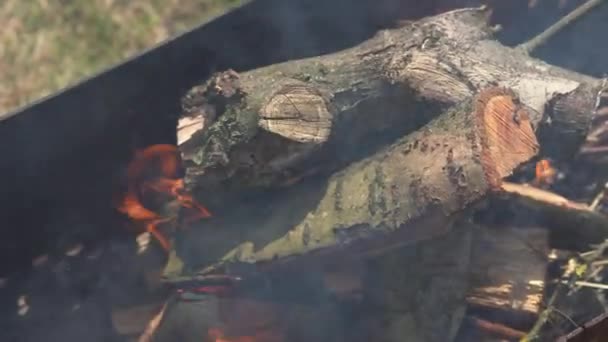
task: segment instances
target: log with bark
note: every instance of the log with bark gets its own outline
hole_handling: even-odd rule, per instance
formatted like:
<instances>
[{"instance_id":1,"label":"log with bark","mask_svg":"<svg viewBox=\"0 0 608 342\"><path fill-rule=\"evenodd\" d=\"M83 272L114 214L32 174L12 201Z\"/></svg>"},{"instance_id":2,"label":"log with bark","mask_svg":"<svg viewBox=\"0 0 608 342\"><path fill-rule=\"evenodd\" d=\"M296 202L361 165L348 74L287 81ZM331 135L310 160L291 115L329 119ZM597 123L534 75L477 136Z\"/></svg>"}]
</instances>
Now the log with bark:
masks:
<instances>
[{"instance_id":1,"label":"log with bark","mask_svg":"<svg viewBox=\"0 0 608 342\"><path fill-rule=\"evenodd\" d=\"M198 193L208 192L220 183L222 194L232 188L276 186L287 183L321 169L332 171L366 155L427 123L448 106L457 103L492 84L508 87L519 94L521 103L529 107L530 119L539 136L545 154L565 158L571 157L585 137L601 82L596 79L559 68L530 57L520 50L503 46L493 38L494 30L487 24L487 12L482 9L462 9L404 24L398 29L382 31L365 43L338 53L274 65L238 74L232 71L217 73L205 83L191 90L183 99L183 113L177 130L178 142L186 168L185 182Z\"/></svg>"},{"instance_id":2,"label":"log with bark","mask_svg":"<svg viewBox=\"0 0 608 342\"><path fill-rule=\"evenodd\" d=\"M188 188L206 203L215 202L215 217L179 235L165 275L174 277L184 272L217 272L244 263L273 269L297 260L336 263L335 257L380 255L404 245L430 243L429 254L465 256L472 251L455 242L439 247L462 228L460 218L468 216L469 210L497 194L528 198L502 181L521 165L540 153L566 159L573 156L586 135L601 82L596 79L564 70L531 58L521 50L504 47L491 38L494 32L487 24L485 10L465 8L382 32L363 44L340 53L284 63L239 74L232 71L220 72L187 94L182 103L184 111L177 133ZM445 335L429 335L430 329L423 329L424 340L451 340L463 315L466 293L470 305L497 311L537 312L542 288L525 284L543 275L542 261L525 265L531 255L520 255L518 273L518 290L497 293L486 290L512 279L480 276L490 268L509 275L514 266L499 258L477 264L479 275L471 293L464 275L418 273L410 280L442 285L458 283L444 300L430 287L428 301L419 307L449 307L444 314L431 310L422 314L423 321L433 316L440 321ZM410 310L395 319L394 333L421 320ZM509 257L523 248L514 242L501 249L494 238L486 239L493 251ZM416 261L421 270L432 269L434 257L426 257ZM604 217L599 217L596 237L605 234ZM311 173L321 173L321 177L301 180ZM541 246L546 246L545 235L538 237ZM580 215L582 210L570 210L568 215ZM410 294L404 301L415 300Z\"/></svg>"},{"instance_id":3,"label":"log with bark","mask_svg":"<svg viewBox=\"0 0 608 342\"><path fill-rule=\"evenodd\" d=\"M452 339L456 333L466 307L464 297L467 290L469 244L454 241L467 240L460 224L452 225L467 209L501 188L502 180L521 164L535 157L539 148L526 106L521 105L516 94L508 89L491 87L447 110L423 128L400 139L369 157L348 166L328 179L293 185L272 199L260 197L254 203L232 202L231 215L217 215L204 225L182 233L176 241L177 253L172 254L166 273L170 282L180 281L180 267L174 267L173 262L187 266L186 273L211 264L204 272L215 272L235 264L254 263L261 269L283 272L293 266L289 261L305 256L304 260L320 268L353 255L369 257L383 254L398 247L428 240L425 255L418 260L408 260L420 271L411 275L412 284L434 283L428 295L402 299L420 301L421 311L403 313L409 322L426 322L425 327L416 333L428 341L444 341ZM441 256L441 260L462 260L463 264L449 269L461 271L442 274L446 267L437 267L443 262L432 255ZM434 333L428 328L432 319L435 325L440 321L443 328ZM402 329L404 320L398 319L396 325L388 329L397 333ZM445 285L451 288L448 294ZM437 308L446 309L438 313Z\"/></svg>"},{"instance_id":4,"label":"log with bark","mask_svg":"<svg viewBox=\"0 0 608 342\"><path fill-rule=\"evenodd\" d=\"M415 335L416 313L423 319L440 318L424 331L425 335L438 326L444 327L446 335L430 339L451 338L464 312L460 296L465 292L463 269L513 271L514 264L504 265L505 258L493 258L475 266L465 262L469 249L461 226L451 224L467 209L496 192L531 198L536 207L542 200L506 186L502 179L537 153L536 131L544 154L567 158L575 152L587 129L600 81L556 68L495 42L482 10L460 10L381 32L366 43L340 53L291 62L239 74L230 71L219 73L183 98L184 113L177 134L186 166L186 182L205 200L210 189L264 189L296 183L302 176L321 171L334 175L329 179L298 184L254 205L235 202L223 212L234 211L236 217L220 217L209 222L209 227L180 238L197 237L193 242L181 241L180 254L209 258L188 258L189 267L207 266L223 255L225 262L270 262L325 251L354 251L358 255L382 254L403 244L413 245L425 257L412 268L417 290L428 284L428 301L420 304L419 312L401 312L388 329L399 339L403 328ZM478 291L468 296L469 303L504 311L531 295L526 292L493 293ZM582 206L570 206L544 202L545 208L594 224L594 239L604 236L606 218ZM492 248L516 263L515 268L521 275L537 277L543 271L539 264L522 266L529 257L514 258L518 245L501 246L493 235L488 240ZM125 334L133 334L142 327L135 319L150 312L115 311L113 326ZM459 265L453 274L429 270L444 258ZM496 88L468 100L489 85L499 85L516 91ZM189 312L193 328L199 328L200 318ZM385 265L387 274L395 270L403 260L397 259L395 266ZM536 306L521 305L521 310L535 312ZM485 284L475 282L473 289L486 289ZM538 299L538 288L532 291L532 299Z\"/></svg>"},{"instance_id":5,"label":"log with bark","mask_svg":"<svg viewBox=\"0 0 608 342\"><path fill-rule=\"evenodd\" d=\"M536 155L539 147L529 118L528 109L518 103L516 94L506 89L492 87L450 109L421 129L400 139L384 149L336 173L329 179L295 185L267 202L263 196L253 203L237 202L230 205L231 215L218 215L201 226L184 233L177 246L187 264L209 265L221 257L222 262L260 262L286 259L305 254L321 254L325 251L353 250L357 255L379 253L394 247L439 236L449 231L451 221L468 208L494 192L499 191L503 179L511 174L513 170Z\"/></svg>"},{"instance_id":6,"label":"log with bark","mask_svg":"<svg viewBox=\"0 0 608 342\"><path fill-rule=\"evenodd\" d=\"M459 145L464 133L452 122L446 134L453 138L445 148L432 148L442 119L425 124L444 109L491 84L502 84L514 89L518 96L510 95L506 111L519 112L513 108L525 108L525 115L514 114L511 121L530 125L528 135L538 137L543 154L567 158L573 156L584 139L602 81L561 69L531 58L520 50L504 47L494 40L483 9L465 9L430 17L394 30L384 31L360 46L335 54L290 62L255 70L239 75L231 71L218 73L204 84L191 90L183 99L184 115L177 133L186 172L185 181L203 202L213 205L218 217L204 224L210 227L183 239L182 253L199 267L214 263L217 257L232 249L227 259L262 261L300 254L325 246L337 247L355 236L375 237L377 232L387 232L422 217L432 217L442 222L426 226L447 228L445 218L460 212L470 204L484 199L491 185L500 186L498 181L476 190L478 178L458 186L458 176L439 182L447 165L430 162L447 158L445 150ZM299 177L322 170L327 175L355 161L368 157L332 177L328 184L315 180L277 191L273 186L298 183ZM517 165L536 155L528 150L513 165L495 165L504 168L497 179L509 175ZM416 177L429 176L429 184L421 185L442 192L434 197L419 189ZM418 233L405 233L407 242L434 235L432 227ZM605 225L601 224L591 229L592 237L582 240L585 244L605 235ZM350 218L342 210L345 195L362 194L358 203L351 197ZM414 150L404 158L405 169L396 171L392 164L403 162L397 157L399 149ZM356 187L362 179L370 179L370 187ZM393 176L398 172L405 175L411 172L412 180ZM435 207L440 208L442 215L427 214ZM242 197L256 199L256 204L246 204ZM295 227L290 234L278 240L291 227ZM247 189L261 192L246 196ZM398 202L398 212L388 204ZM380 149L391 143L389 152ZM445 197L446 192L460 198ZM233 191L238 195L227 200ZM382 179L378 187L373 180Z\"/></svg>"}]
</instances>

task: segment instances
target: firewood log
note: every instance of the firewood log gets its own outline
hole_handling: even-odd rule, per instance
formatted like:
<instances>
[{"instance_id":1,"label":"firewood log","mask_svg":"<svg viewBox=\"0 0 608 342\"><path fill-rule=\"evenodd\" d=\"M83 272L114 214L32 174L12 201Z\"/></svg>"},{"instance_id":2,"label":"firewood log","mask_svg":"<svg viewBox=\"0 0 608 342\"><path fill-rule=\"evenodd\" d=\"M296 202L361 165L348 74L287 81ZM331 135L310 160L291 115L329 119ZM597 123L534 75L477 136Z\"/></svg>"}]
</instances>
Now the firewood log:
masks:
<instances>
[{"instance_id":1,"label":"firewood log","mask_svg":"<svg viewBox=\"0 0 608 342\"><path fill-rule=\"evenodd\" d=\"M444 237L411 245L372 259L369 266L369 274L365 288L367 299L376 310L370 315L384 326L386 333L383 341L449 341L468 332L461 329L471 330L468 325L461 326L466 313L514 329L529 329L542 309L545 276L547 267L546 258L548 238L548 230L538 227L516 227L508 226L493 228L461 220L451 233Z\"/></svg>"},{"instance_id":2,"label":"firewood log","mask_svg":"<svg viewBox=\"0 0 608 342\"><path fill-rule=\"evenodd\" d=\"M470 288L466 297L467 302L473 311L490 318L496 323L501 323L508 326L514 324L521 329L523 327L526 331L531 328L542 309L549 250L548 246L549 238L548 230L542 227L515 227L511 226L495 227L478 226L474 229L470 271L471 277Z\"/></svg>"},{"instance_id":3,"label":"firewood log","mask_svg":"<svg viewBox=\"0 0 608 342\"><path fill-rule=\"evenodd\" d=\"M355 47L333 54L282 63L238 74L232 71L219 72L203 84L192 89L183 99L183 114L177 129L178 142L186 168L185 182L192 189L204 189L222 183L222 194L232 186L241 190L245 187L265 187L285 184L319 169L335 170L378 149L427 123L445 108L492 84L509 87L518 93L522 104L528 107L532 126L537 130L544 153L565 158L572 156L584 138L591 118L597 92L601 85L599 80L549 65L497 42L487 22L487 13L478 9L462 9L404 24L399 28L380 32L373 38Z\"/></svg>"},{"instance_id":4,"label":"firewood log","mask_svg":"<svg viewBox=\"0 0 608 342\"><path fill-rule=\"evenodd\" d=\"M180 237L177 248L188 264L212 264L220 257L225 262L264 262L281 260L304 254L316 254L323 255L322 251L347 250L357 251L358 255L380 253L394 247L439 236L448 232L453 218L500 188L503 178L511 174L515 168L536 155L539 148L527 110L518 104L516 95L511 91L500 88L490 88L450 109L422 128L369 157L351 165L315 186L310 183L292 187L273 202L267 202L260 198L252 203L233 203L225 215L220 214ZM265 216L265 206L272 205L271 213Z\"/></svg>"},{"instance_id":5,"label":"firewood log","mask_svg":"<svg viewBox=\"0 0 608 342\"><path fill-rule=\"evenodd\" d=\"M452 231L443 237L407 246L373 258L369 262L369 274L366 278L364 289L367 303L374 309L369 315L371 320L376 320L382 328L374 340L389 342L407 341L436 342L454 340L465 315L467 304L465 300L467 292L471 286L469 276L472 261L471 252L473 245L473 225L465 220L459 220Z\"/></svg>"}]
</instances>

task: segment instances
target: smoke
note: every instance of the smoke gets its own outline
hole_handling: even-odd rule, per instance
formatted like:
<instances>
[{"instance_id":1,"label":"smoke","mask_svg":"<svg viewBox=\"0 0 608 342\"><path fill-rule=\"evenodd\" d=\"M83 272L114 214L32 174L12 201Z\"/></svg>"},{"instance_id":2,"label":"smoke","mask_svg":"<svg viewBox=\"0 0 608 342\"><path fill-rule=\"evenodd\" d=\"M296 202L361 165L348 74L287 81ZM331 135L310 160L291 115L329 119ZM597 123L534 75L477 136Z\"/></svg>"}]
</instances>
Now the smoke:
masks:
<instances>
[{"instance_id":1,"label":"smoke","mask_svg":"<svg viewBox=\"0 0 608 342\"><path fill-rule=\"evenodd\" d=\"M124 235L109 234L122 223L110 217L96 220L103 213L110 213L111 200L108 189L113 185L116 170L122 168L135 133L141 136L141 144L166 142L174 139L175 115L179 109L179 98L187 89L208 76L212 70L232 68L241 71L280 62L334 52L353 46L371 37L380 29L394 26L398 20L413 19L463 5L477 5L478 1L320 0L256 0L233 12L50 99L37 103L2 122L2 157L3 221L2 262L12 274L0 274L0 341L109 341L117 338L111 327L110 306L128 303L144 289L138 263L132 260L137 246ZM599 76L607 70L608 44L599 44L608 30L608 12L605 6L558 36L538 52L538 56L551 63ZM536 7L529 9L527 0L515 1L489 1L495 6L494 17L504 28L498 38L511 45L522 42L548 26L584 0L568 0L565 7L556 6L557 1L540 1ZM99 240L73 256L65 255L59 240L73 241L82 233ZM80 217L91 216L93 222L81 224L66 218L70 211L78 212ZM50 256L42 265L30 267L32 258L49 251ZM141 124L131 128L130 113L141 113ZM284 283L282 289L293 290L298 286ZM79 203L84 198L95 198L89 203ZM107 202L107 208L100 210L95 207ZM54 226L45 232L45 224Z\"/></svg>"}]
</instances>

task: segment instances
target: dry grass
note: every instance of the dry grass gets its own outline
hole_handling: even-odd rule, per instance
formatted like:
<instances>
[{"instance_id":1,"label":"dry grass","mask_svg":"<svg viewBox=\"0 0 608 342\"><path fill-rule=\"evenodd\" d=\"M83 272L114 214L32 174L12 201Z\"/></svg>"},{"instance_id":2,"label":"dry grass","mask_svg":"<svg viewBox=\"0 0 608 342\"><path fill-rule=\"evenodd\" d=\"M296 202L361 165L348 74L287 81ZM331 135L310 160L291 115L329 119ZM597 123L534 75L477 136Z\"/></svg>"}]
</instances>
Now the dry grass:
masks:
<instances>
[{"instance_id":1,"label":"dry grass","mask_svg":"<svg viewBox=\"0 0 608 342\"><path fill-rule=\"evenodd\" d=\"M0 35L0 114L49 94L120 61L173 35L189 28L234 6L241 4L244 0L27 0L0 0L0 22L4 23Z\"/></svg>"}]
</instances>

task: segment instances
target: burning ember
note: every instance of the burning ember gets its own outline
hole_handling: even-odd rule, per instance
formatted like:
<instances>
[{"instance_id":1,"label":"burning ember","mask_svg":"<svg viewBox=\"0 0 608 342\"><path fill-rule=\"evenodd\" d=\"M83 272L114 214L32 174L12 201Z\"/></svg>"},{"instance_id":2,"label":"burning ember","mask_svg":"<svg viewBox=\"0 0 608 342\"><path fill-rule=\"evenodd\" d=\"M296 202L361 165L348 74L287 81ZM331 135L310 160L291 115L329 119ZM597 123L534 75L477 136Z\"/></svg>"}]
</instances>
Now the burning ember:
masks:
<instances>
[{"instance_id":1,"label":"burning ember","mask_svg":"<svg viewBox=\"0 0 608 342\"><path fill-rule=\"evenodd\" d=\"M558 173L557 170L548 159L543 159L536 163L535 172L535 177L534 184L538 186L549 185L553 184Z\"/></svg>"},{"instance_id":2,"label":"burning ember","mask_svg":"<svg viewBox=\"0 0 608 342\"><path fill-rule=\"evenodd\" d=\"M127 177L128 187L126 193L117 207L119 211L130 217L135 223L153 236L166 251L170 249L169 239L158 230L160 225L175 219L174 217L166 217L146 207L143 201L150 193L168 196L173 200L177 201L181 207L191 209L184 221L191 222L210 217L211 213L203 206L195 201L190 194L185 193L183 179L180 178L180 158L176 146L165 144L159 144L150 146L135 153L135 157L130 163L127 169Z\"/></svg>"}]
</instances>

